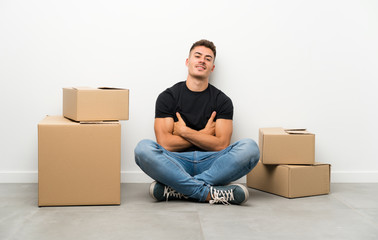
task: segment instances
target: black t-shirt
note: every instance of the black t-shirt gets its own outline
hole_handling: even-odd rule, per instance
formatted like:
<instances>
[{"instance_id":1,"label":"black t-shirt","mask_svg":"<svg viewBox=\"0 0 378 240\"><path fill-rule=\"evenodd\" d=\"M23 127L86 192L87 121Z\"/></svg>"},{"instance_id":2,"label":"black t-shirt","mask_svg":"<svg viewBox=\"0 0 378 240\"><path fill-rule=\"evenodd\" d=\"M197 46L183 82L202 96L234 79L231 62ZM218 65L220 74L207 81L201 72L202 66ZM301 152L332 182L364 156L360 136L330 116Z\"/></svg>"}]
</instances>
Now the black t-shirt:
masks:
<instances>
[{"instance_id":1,"label":"black t-shirt","mask_svg":"<svg viewBox=\"0 0 378 240\"><path fill-rule=\"evenodd\" d=\"M201 92L194 92L188 89L184 80L167 89L160 94L157 99L155 109L155 118L161 118L172 117L177 122L176 112L179 112L187 126L195 130L200 130L204 128L213 111L216 111L216 115L215 119L233 119L233 105L231 99L221 91L212 85L209 84L207 89Z\"/></svg>"}]
</instances>

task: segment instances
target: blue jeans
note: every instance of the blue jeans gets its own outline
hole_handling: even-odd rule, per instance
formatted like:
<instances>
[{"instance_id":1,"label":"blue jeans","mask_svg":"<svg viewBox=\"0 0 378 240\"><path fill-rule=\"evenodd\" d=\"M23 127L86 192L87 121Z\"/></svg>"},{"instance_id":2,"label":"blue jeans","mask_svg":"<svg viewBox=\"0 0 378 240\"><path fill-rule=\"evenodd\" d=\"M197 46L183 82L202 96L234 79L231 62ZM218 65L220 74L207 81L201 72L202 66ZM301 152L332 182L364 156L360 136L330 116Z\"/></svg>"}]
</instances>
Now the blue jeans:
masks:
<instances>
[{"instance_id":1,"label":"blue jeans","mask_svg":"<svg viewBox=\"0 0 378 240\"><path fill-rule=\"evenodd\" d=\"M260 155L258 146L252 139L243 139L218 152L204 152L200 151L182 152L169 152L157 143L151 140L143 140L139 142L135 149L135 160L138 166L149 176L159 182L172 188L188 197L199 201L204 202L210 190L210 186L217 186L226 185L244 176L252 170L257 164Z\"/></svg>"}]
</instances>

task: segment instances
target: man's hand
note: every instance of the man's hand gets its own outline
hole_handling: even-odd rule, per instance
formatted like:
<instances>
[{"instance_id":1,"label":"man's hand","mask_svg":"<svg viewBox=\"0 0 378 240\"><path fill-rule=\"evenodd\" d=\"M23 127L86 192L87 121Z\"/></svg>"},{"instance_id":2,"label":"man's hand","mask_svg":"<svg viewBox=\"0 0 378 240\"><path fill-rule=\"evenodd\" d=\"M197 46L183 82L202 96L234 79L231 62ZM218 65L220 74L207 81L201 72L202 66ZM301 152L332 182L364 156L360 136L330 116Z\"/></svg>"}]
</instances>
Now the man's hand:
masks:
<instances>
[{"instance_id":1,"label":"man's hand","mask_svg":"<svg viewBox=\"0 0 378 240\"><path fill-rule=\"evenodd\" d=\"M182 136L182 135L187 128L185 121L184 121L181 116L177 111L176 115L178 119L178 121L174 123L173 134L173 135ZM216 112L214 111L210 117L204 129L200 130L201 133L213 136L215 136L215 130L216 122L214 121L215 115L216 117Z\"/></svg>"},{"instance_id":2,"label":"man's hand","mask_svg":"<svg viewBox=\"0 0 378 240\"><path fill-rule=\"evenodd\" d=\"M204 129L200 130L200 132L206 134L210 135L215 136L215 132L216 122L215 123L214 119L216 115L216 112L214 111L210 117Z\"/></svg>"},{"instance_id":3,"label":"man's hand","mask_svg":"<svg viewBox=\"0 0 378 240\"><path fill-rule=\"evenodd\" d=\"M176 115L178 119L178 121L174 123L173 134L174 135L181 136L181 134L185 131L187 127L186 128L186 124L179 113L177 112L176 111Z\"/></svg>"}]
</instances>

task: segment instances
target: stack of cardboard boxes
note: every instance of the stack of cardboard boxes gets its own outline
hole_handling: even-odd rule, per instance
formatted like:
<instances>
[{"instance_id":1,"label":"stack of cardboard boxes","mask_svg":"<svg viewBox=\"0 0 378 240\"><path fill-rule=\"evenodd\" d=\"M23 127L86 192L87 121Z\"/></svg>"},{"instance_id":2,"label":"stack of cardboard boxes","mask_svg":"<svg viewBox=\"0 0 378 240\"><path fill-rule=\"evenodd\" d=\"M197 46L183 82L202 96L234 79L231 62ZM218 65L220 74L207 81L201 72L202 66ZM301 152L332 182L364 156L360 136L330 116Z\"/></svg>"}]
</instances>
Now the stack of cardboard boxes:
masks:
<instances>
[{"instance_id":1,"label":"stack of cardboard boxes","mask_svg":"<svg viewBox=\"0 0 378 240\"><path fill-rule=\"evenodd\" d=\"M63 88L63 116L46 116L38 125L38 206L90 205L115 205L120 204L120 171L121 149L121 126L118 120L129 120L129 89L102 88Z\"/></svg>"},{"instance_id":2,"label":"stack of cardboard boxes","mask_svg":"<svg viewBox=\"0 0 378 240\"><path fill-rule=\"evenodd\" d=\"M328 194L330 190L330 164L315 163L315 135L308 132L304 129L263 128L262 128L259 131L260 160L256 166L247 176L247 186L260 190L283 196L289 198L303 197L308 196L324 194Z\"/></svg>"}]
</instances>

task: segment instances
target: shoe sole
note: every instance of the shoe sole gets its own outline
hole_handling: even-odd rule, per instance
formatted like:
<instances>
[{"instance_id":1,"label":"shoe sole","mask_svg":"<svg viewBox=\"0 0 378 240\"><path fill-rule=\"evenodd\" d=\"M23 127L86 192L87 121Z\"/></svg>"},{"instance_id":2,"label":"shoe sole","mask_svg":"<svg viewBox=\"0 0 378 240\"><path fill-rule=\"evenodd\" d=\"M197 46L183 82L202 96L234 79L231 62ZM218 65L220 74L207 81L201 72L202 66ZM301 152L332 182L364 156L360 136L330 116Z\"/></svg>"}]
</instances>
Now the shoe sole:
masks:
<instances>
[{"instance_id":1,"label":"shoe sole","mask_svg":"<svg viewBox=\"0 0 378 240\"><path fill-rule=\"evenodd\" d=\"M243 202L239 203L242 204L248 201L249 197L249 192L248 190L244 185L240 184L228 184L230 185L234 185L238 186L242 188L245 194L245 198Z\"/></svg>"},{"instance_id":2,"label":"shoe sole","mask_svg":"<svg viewBox=\"0 0 378 240\"><path fill-rule=\"evenodd\" d=\"M155 181L152 183L151 183L149 192L151 197L155 200L158 201L153 194L153 189L154 191L155 185L158 183Z\"/></svg>"}]
</instances>

